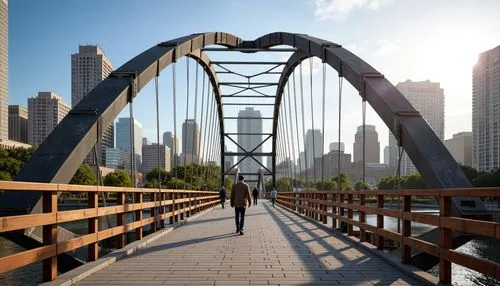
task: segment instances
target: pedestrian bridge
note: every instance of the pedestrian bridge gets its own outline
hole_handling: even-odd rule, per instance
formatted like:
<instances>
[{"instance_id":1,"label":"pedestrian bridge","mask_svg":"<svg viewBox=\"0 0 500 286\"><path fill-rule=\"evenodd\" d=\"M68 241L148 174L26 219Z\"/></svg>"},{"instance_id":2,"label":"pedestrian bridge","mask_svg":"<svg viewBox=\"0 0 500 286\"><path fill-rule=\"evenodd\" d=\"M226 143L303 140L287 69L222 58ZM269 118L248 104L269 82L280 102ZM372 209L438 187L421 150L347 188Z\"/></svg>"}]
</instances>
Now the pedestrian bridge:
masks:
<instances>
[{"instance_id":1,"label":"pedestrian bridge","mask_svg":"<svg viewBox=\"0 0 500 286\"><path fill-rule=\"evenodd\" d=\"M440 215L411 213L411 196L422 196L423 190L335 192L280 193L275 208L265 199L247 210L243 236L235 234L234 210L228 207L222 210L216 192L103 187L14 182L0 182L0 189L18 192L39 191L43 193L44 213L1 217L0 233L24 232L40 226L43 230L43 246L0 258L0 272L5 272L41 261L43 265L43 280L54 280L47 285L131 285L135 284L152 285L158 284L173 285L318 285L407 285L434 284L451 278L451 264L456 263L497 279L500 275L499 264L453 250L451 233L455 231L500 238L500 224L451 216L451 197L456 196L481 196L500 197L500 189L485 189L425 190L425 194L439 197L441 204ZM439 279L411 266L411 249L428 253L440 259ZM88 197L88 206L81 209L58 211L57 191L84 192ZM59 255L83 248L88 250L88 263L61 274L57 267ZM439 245L412 236L410 229L413 221L440 227ZM87 233L67 240L58 236L58 226L81 220L88 223ZM402 232L384 230L384 217L402 218ZM404 207L400 210L384 208L384 199L390 196L400 197ZM389 245L401 248L400 257L392 256L383 250ZM99 191L109 198L116 194L116 201L108 200L108 207L99 202ZM376 226L366 223L366 213L377 214ZM366 201L374 196L377 201L376 206L369 206ZM105 249L115 250L100 257ZM337 226L345 229L347 233L340 232ZM353 215L355 211L359 214L356 219Z\"/></svg>"}]
</instances>

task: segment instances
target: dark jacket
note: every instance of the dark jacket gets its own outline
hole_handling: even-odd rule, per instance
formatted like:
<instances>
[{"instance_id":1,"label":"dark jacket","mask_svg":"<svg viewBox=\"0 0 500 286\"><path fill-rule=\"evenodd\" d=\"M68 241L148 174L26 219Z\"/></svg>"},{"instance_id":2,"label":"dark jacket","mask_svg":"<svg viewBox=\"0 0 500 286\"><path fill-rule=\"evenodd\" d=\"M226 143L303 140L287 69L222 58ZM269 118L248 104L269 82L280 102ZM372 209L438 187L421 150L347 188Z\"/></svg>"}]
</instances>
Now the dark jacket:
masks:
<instances>
[{"instance_id":1,"label":"dark jacket","mask_svg":"<svg viewBox=\"0 0 500 286\"><path fill-rule=\"evenodd\" d=\"M221 189L219 195L220 196L220 200L221 200L225 201L226 199L226 191L223 189Z\"/></svg>"},{"instance_id":2,"label":"dark jacket","mask_svg":"<svg viewBox=\"0 0 500 286\"><path fill-rule=\"evenodd\" d=\"M246 183L242 182L237 182L239 183L235 184L232 190L231 195L230 202L232 207L246 208L246 201L248 201L248 205L250 206L251 205L251 201L249 187Z\"/></svg>"},{"instance_id":3,"label":"dark jacket","mask_svg":"<svg viewBox=\"0 0 500 286\"><path fill-rule=\"evenodd\" d=\"M256 189L254 189L252 193L254 197L257 197L259 195L259 191Z\"/></svg>"}]
</instances>

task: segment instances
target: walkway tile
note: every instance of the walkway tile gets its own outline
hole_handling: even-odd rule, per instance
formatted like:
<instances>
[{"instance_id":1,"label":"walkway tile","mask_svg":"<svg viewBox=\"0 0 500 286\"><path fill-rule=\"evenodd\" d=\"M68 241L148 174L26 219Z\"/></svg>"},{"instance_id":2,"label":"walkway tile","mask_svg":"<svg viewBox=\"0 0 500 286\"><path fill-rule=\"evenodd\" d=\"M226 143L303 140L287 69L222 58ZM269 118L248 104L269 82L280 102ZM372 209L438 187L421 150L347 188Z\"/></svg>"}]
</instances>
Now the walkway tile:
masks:
<instances>
[{"instance_id":1,"label":"walkway tile","mask_svg":"<svg viewBox=\"0 0 500 286\"><path fill-rule=\"evenodd\" d=\"M171 233L156 240L151 246L109 266L80 282L79 285L240 285L420 285L417 281L365 250L329 234L312 223L298 216L280 208L274 208L267 202L260 202L258 206L253 206L246 212L244 236L235 235L234 210L228 207L224 209L217 207L209 213L178 228Z\"/></svg>"}]
</instances>

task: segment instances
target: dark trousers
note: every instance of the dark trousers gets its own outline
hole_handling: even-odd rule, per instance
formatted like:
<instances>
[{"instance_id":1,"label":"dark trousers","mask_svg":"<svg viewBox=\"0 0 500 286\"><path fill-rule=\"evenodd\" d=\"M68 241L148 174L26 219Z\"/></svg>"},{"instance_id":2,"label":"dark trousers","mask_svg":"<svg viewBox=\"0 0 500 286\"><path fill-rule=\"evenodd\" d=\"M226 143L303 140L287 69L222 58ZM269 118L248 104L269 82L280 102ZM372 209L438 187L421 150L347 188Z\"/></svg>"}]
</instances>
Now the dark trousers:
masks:
<instances>
[{"instance_id":1,"label":"dark trousers","mask_svg":"<svg viewBox=\"0 0 500 286\"><path fill-rule=\"evenodd\" d=\"M222 209L224 209L225 200L221 199L220 202L222 206Z\"/></svg>"},{"instance_id":2,"label":"dark trousers","mask_svg":"<svg viewBox=\"0 0 500 286\"><path fill-rule=\"evenodd\" d=\"M276 198L272 198L271 200L272 202L273 207L275 204Z\"/></svg>"},{"instance_id":3,"label":"dark trousers","mask_svg":"<svg viewBox=\"0 0 500 286\"><path fill-rule=\"evenodd\" d=\"M257 205L258 196L253 196L253 204L256 205Z\"/></svg>"},{"instance_id":4,"label":"dark trousers","mask_svg":"<svg viewBox=\"0 0 500 286\"><path fill-rule=\"evenodd\" d=\"M236 229L239 231L243 231L244 223L245 212L246 208L242 207L235 207L235 215Z\"/></svg>"}]
</instances>

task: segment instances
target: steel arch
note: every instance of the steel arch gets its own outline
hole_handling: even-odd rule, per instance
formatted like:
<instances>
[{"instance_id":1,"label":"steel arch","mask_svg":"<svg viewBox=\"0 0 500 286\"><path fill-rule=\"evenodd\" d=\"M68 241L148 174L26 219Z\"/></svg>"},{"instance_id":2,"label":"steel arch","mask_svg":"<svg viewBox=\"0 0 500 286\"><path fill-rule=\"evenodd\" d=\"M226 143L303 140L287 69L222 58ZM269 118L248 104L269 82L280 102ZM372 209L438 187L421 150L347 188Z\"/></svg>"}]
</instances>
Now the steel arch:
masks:
<instances>
[{"instance_id":1,"label":"steel arch","mask_svg":"<svg viewBox=\"0 0 500 286\"><path fill-rule=\"evenodd\" d=\"M26 165L16 177L16 181L37 182L68 183L88 153L101 136L103 130L102 126L108 126L128 103L133 99L144 86L170 64L183 56L194 58L203 67L211 82L215 95L219 120L221 147L221 154L224 153L224 125L222 105L218 79L207 55L200 49L209 45L221 45L229 48L236 47L243 41L239 38L228 33L210 33L194 34L158 44L135 57L110 74L111 75L100 83L76 106L68 114L40 146ZM9 198L9 201L21 201L24 206L33 207L40 196L28 196L24 193L21 198ZM13 197L20 192L9 192ZM221 164L225 164L222 156Z\"/></svg>"}]
</instances>

